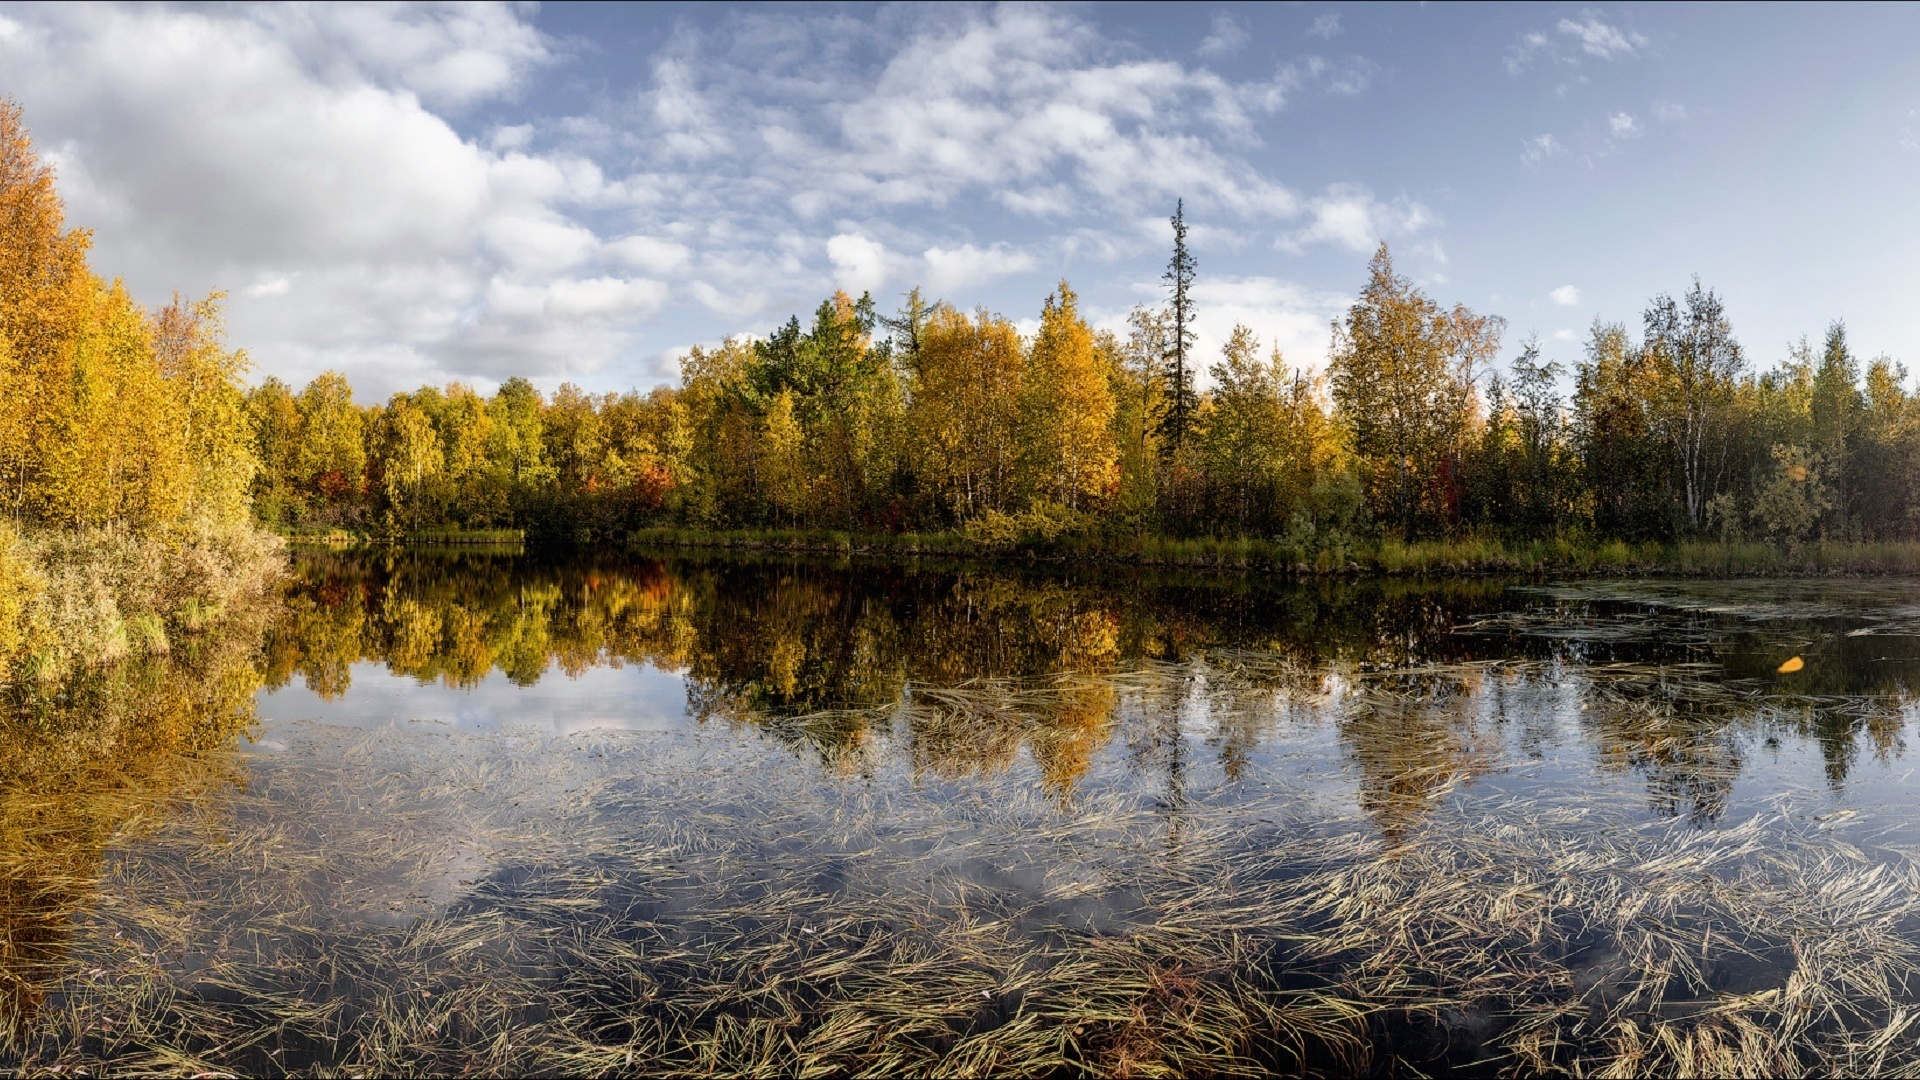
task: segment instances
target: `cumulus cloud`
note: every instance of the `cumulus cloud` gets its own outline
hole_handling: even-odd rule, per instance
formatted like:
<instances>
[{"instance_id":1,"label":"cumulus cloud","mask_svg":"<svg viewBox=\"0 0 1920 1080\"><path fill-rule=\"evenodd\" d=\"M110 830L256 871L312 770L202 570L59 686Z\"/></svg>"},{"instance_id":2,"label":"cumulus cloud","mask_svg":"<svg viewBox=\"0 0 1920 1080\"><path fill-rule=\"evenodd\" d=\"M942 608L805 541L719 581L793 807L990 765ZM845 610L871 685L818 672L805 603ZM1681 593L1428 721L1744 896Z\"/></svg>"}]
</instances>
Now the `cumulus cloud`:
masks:
<instances>
[{"instance_id":1,"label":"cumulus cloud","mask_svg":"<svg viewBox=\"0 0 1920 1080\"><path fill-rule=\"evenodd\" d=\"M869 238L851 233L842 233L829 238L826 247L828 257L834 269L834 281L837 286L856 296L863 292L877 290L888 278L889 253L883 245Z\"/></svg>"},{"instance_id":2,"label":"cumulus cloud","mask_svg":"<svg viewBox=\"0 0 1920 1080\"><path fill-rule=\"evenodd\" d=\"M984 249L968 243L955 248L930 247L923 255L925 266L925 285L936 295L946 295L953 291L979 285L997 278L1032 270L1037 263L1032 255L1001 242Z\"/></svg>"},{"instance_id":3,"label":"cumulus cloud","mask_svg":"<svg viewBox=\"0 0 1920 1080\"><path fill-rule=\"evenodd\" d=\"M461 107L512 92L529 73L557 59L549 41L509 6L474 3L438 4L328 3L263 5L247 12L317 71L350 66L390 84L404 86L434 104Z\"/></svg>"},{"instance_id":4,"label":"cumulus cloud","mask_svg":"<svg viewBox=\"0 0 1920 1080\"><path fill-rule=\"evenodd\" d=\"M1228 12L1220 11L1213 14L1210 33L1202 40L1196 51L1201 57L1214 58L1228 56L1243 48L1250 40L1250 36L1241 21Z\"/></svg>"},{"instance_id":5,"label":"cumulus cloud","mask_svg":"<svg viewBox=\"0 0 1920 1080\"><path fill-rule=\"evenodd\" d=\"M1564 285L1554 289L1548 294L1551 301L1556 305L1569 307L1577 305L1580 301L1580 290L1574 285Z\"/></svg>"},{"instance_id":6,"label":"cumulus cloud","mask_svg":"<svg viewBox=\"0 0 1920 1080\"><path fill-rule=\"evenodd\" d=\"M1618 112L1608 115L1608 125L1611 135L1616 138L1631 138L1641 134L1642 130L1635 118L1631 114L1624 112Z\"/></svg>"},{"instance_id":7,"label":"cumulus cloud","mask_svg":"<svg viewBox=\"0 0 1920 1080\"><path fill-rule=\"evenodd\" d=\"M1412 235L1438 223L1435 215L1423 205L1403 197L1383 202L1361 185L1340 184L1332 186L1310 203L1311 220L1304 228L1283 237L1277 245L1284 250L1298 251L1310 244L1321 243L1333 244L1358 253L1370 253L1382 240Z\"/></svg>"},{"instance_id":8,"label":"cumulus cloud","mask_svg":"<svg viewBox=\"0 0 1920 1080\"><path fill-rule=\"evenodd\" d=\"M1307 30L1309 36L1330 40L1342 32L1341 20L1339 12L1326 12L1317 16Z\"/></svg>"},{"instance_id":9,"label":"cumulus cloud","mask_svg":"<svg viewBox=\"0 0 1920 1080\"><path fill-rule=\"evenodd\" d=\"M1294 282L1267 276L1239 276L1197 281L1194 294L1199 320L1198 350L1203 370L1217 359L1235 324L1245 324L1261 335L1262 353L1277 346L1287 367L1313 372L1324 371L1328 352L1331 321L1344 315L1354 298L1347 294L1315 289Z\"/></svg>"},{"instance_id":10,"label":"cumulus cloud","mask_svg":"<svg viewBox=\"0 0 1920 1080\"><path fill-rule=\"evenodd\" d=\"M1174 198L1223 245L1276 236L1287 251L1322 245L1363 252L1379 239L1421 235L1439 224L1424 204L1340 184L1309 196L1253 161L1272 116L1318 96L1365 93L1382 70L1366 58L1299 56L1242 79L1143 52L1074 10L1024 7L887 11L869 18L772 8L727 13L675 33L637 66L639 82L587 117L528 114L529 90L564 59L566 47L539 32L530 5L451 5L12 8L0 15L0 67L58 173L73 222L96 228L96 263L149 301L231 287L231 331L265 369L297 383L329 367L345 370L368 395L456 377L483 385L515 373L546 381L656 359L721 316L729 332L811 306L830 285L879 292L920 274L935 290L961 290L1079 260L1112 261L1159 248ZM1006 241L953 223L979 205L1013 212L1035 234ZM1230 12L1214 22L1207 56L1243 47L1247 28ZM1337 17L1315 23L1322 38L1338 31Z\"/></svg>"},{"instance_id":11,"label":"cumulus cloud","mask_svg":"<svg viewBox=\"0 0 1920 1080\"><path fill-rule=\"evenodd\" d=\"M1657 101L1652 105L1651 110L1656 119L1662 123L1677 123L1687 119L1688 113L1684 106L1678 103L1663 101Z\"/></svg>"},{"instance_id":12,"label":"cumulus cloud","mask_svg":"<svg viewBox=\"0 0 1920 1080\"><path fill-rule=\"evenodd\" d=\"M693 253L685 244L644 235L631 235L605 244L601 249L602 255L615 261L650 273L669 274L681 270L689 261Z\"/></svg>"}]
</instances>

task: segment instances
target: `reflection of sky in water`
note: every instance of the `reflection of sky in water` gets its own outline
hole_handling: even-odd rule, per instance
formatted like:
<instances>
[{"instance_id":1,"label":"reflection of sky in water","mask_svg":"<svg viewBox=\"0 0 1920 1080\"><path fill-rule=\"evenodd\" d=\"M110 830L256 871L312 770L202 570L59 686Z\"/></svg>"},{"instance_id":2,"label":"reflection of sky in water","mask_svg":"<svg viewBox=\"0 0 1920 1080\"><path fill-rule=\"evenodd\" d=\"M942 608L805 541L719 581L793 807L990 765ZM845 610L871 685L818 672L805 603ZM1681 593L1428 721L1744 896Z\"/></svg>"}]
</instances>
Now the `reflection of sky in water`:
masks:
<instances>
[{"instance_id":1,"label":"reflection of sky in water","mask_svg":"<svg viewBox=\"0 0 1920 1080\"><path fill-rule=\"evenodd\" d=\"M451 723L465 729L535 728L560 733L597 729L644 731L678 731L694 726L686 711L686 687L680 675L643 664L591 668L575 676L550 671L533 686L519 687L497 669L483 677L477 686L461 689L393 674L380 662L364 661L351 665L351 688L334 700L325 700L297 679L278 690L262 690L255 699L263 721L315 720L341 726L370 727L412 721Z\"/></svg>"}]
</instances>

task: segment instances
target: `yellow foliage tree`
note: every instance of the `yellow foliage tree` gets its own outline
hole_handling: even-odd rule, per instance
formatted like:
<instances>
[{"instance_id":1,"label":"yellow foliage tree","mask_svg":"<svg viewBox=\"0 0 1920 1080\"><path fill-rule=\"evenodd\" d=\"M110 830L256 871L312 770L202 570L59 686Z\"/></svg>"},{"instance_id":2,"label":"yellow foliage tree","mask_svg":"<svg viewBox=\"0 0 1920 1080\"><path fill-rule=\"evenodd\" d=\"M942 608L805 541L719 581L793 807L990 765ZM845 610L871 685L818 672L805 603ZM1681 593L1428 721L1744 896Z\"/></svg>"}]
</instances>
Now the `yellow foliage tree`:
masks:
<instances>
[{"instance_id":1,"label":"yellow foliage tree","mask_svg":"<svg viewBox=\"0 0 1920 1080\"><path fill-rule=\"evenodd\" d=\"M315 378L302 392L298 401L303 424L295 468L304 483L327 504L336 504L364 490L366 459L363 415L352 399L352 387L343 374L330 370Z\"/></svg>"},{"instance_id":2,"label":"yellow foliage tree","mask_svg":"<svg viewBox=\"0 0 1920 1080\"><path fill-rule=\"evenodd\" d=\"M1107 371L1095 347L1094 334L1078 314L1076 295L1064 279L1044 304L1041 323L1028 360L1021 408L1023 464L1031 495L1077 510L1105 498L1116 487L1116 449L1112 432L1114 404Z\"/></svg>"},{"instance_id":3,"label":"yellow foliage tree","mask_svg":"<svg viewBox=\"0 0 1920 1080\"><path fill-rule=\"evenodd\" d=\"M908 418L916 469L955 516L965 521L985 513L1010 508L1015 492L1021 394L1025 376L1025 359L1017 331L1009 321L980 310L972 319L943 306L931 314L920 329L915 378Z\"/></svg>"}]
</instances>

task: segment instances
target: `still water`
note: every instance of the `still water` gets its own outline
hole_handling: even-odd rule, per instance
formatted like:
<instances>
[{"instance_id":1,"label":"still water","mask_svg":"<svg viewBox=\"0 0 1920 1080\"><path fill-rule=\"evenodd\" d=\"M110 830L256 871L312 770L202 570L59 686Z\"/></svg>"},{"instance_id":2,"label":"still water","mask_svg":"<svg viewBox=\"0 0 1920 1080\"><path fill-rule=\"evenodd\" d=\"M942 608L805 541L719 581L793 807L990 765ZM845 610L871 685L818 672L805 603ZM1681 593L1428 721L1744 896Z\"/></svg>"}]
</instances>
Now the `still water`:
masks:
<instances>
[{"instance_id":1,"label":"still water","mask_svg":"<svg viewBox=\"0 0 1920 1080\"><path fill-rule=\"evenodd\" d=\"M1489 1069L1658 1072L1892 1068L1914 1059L1910 979L1920 968L1920 842L1909 740L1920 679L1920 582L1268 581L1221 576L621 554L555 561L520 555L385 552L298 555L284 603L221 639L16 703L0 822L0 1069L212 1072L1048 1072L1126 1075L1277 1070L1345 1074Z\"/></svg>"}]
</instances>

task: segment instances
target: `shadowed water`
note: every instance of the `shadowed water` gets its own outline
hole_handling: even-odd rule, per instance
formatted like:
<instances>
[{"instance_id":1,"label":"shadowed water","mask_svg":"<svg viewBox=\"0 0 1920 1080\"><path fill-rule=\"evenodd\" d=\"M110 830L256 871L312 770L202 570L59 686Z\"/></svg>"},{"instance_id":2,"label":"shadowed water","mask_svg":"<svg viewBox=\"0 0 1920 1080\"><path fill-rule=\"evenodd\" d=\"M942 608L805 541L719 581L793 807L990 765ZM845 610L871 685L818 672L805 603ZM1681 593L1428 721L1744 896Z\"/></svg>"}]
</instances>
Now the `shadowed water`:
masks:
<instances>
[{"instance_id":1,"label":"shadowed water","mask_svg":"<svg viewBox=\"0 0 1920 1080\"><path fill-rule=\"evenodd\" d=\"M221 639L65 687L13 691L0 900L3 1067L263 1072L1010 1071L1131 1075L1284 1069L1343 1074L1452 1069L1698 1071L1887 1067L1912 1061L1908 985L1920 944L1908 732L1920 667L1920 582L1280 582L1216 576L771 559L382 554L302 555L283 607Z\"/></svg>"}]
</instances>

